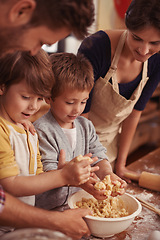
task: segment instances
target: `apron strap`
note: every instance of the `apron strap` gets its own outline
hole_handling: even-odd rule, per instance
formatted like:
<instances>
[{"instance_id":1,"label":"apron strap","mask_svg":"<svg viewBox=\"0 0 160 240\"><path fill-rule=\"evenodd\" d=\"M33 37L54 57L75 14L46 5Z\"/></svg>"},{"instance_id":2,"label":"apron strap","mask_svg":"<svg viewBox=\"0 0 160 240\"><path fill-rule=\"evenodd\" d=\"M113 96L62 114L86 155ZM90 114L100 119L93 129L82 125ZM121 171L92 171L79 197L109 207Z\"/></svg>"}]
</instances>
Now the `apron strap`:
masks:
<instances>
[{"instance_id":1,"label":"apron strap","mask_svg":"<svg viewBox=\"0 0 160 240\"><path fill-rule=\"evenodd\" d=\"M106 84L110 79L112 76L112 85L114 90L118 93L119 93L119 88L115 74L116 74L117 66L119 60L124 44L126 38L127 30L125 30L120 37L115 53L110 67L108 73L106 75Z\"/></svg>"},{"instance_id":2,"label":"apron strap","mask_svg":"<svg viewBox=\"0 0 160 240\"><path fill-rule=\"evenodd\" d=\"M114 56L112 61L110 69L111 68L117 70L117 65L122 51L126 37L127 31L126 29L122 34L118 43Z\"/></svg>"},{"instance_id":3,"label":"apron strap","mask_svg":"<svg viewBox=\"0 0 160 240\"><path fill-rule=\"evenodd\" d=\"M148 71L148 60L146 60L143 65L142 79L147 79Z\"/></svg>"}]
</instances>

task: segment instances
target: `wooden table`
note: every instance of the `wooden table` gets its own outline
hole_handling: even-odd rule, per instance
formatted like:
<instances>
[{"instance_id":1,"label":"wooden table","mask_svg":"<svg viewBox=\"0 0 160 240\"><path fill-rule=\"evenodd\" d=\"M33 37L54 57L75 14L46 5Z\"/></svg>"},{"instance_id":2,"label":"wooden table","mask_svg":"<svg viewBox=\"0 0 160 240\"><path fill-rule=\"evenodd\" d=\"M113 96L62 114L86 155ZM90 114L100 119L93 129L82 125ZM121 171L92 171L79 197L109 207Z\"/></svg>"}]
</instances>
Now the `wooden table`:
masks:
<instances>
[{"instance_id":1,"label":"wooden table","mask_svg":"<svg viewBox=\"0 0 160 240\"><path fill-rule=\"evenodd\" d=\"M129 228L125 231L121 233L109 238L104 238L107 240L147 240L148 237L151 232L155 230L159 230L160 232L160 216L148 209L143 207L141 212L134 220ZM148 154L142 158L134 162L128 166L128 170L129 169L138 173L140 173L143 171L147 171L153 173L160 174L160 148L159 148L154 151ZM128 185L126 192L136 197L136 196L154 205L155 207L160 208L160 192L158 192L146 189L139 187L137 183L136 182L132 182L132 183ZM92 236L88 238L81 238L87 240L91 239L94 240L99 239L101 238L92 237Z\"/></svg>"}]
</instances>

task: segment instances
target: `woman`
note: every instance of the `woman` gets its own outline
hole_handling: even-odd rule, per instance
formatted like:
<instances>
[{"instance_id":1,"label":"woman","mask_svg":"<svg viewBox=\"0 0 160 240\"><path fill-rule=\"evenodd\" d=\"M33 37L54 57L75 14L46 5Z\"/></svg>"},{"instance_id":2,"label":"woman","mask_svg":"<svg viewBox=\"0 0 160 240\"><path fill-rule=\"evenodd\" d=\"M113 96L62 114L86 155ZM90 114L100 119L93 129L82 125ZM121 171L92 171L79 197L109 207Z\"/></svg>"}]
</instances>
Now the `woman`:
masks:
<instances>
[{"instance_id":1,"label":"woman","mask_svg":"<svg viewBox=\"0 0 160 240\"><path fill-rule=\"evenodd\" d=\"M129 182L130 180L124 177L125 172L129 172L125 166L127 157L132 140L143 109L160 81L160 57L159 53L160 49L160 0L133 0L130 5L126 13L125 22L127 30L115 30L99 31L84 40L81 45L78 52L84 54L91 62L94 70L95 82L95 87L91 94L85 110L84 115L92 121L103 145L107 148L108 156L112 164L116 160L116 164L115 169L117 174Z\"/></svg>"}]
</instances>

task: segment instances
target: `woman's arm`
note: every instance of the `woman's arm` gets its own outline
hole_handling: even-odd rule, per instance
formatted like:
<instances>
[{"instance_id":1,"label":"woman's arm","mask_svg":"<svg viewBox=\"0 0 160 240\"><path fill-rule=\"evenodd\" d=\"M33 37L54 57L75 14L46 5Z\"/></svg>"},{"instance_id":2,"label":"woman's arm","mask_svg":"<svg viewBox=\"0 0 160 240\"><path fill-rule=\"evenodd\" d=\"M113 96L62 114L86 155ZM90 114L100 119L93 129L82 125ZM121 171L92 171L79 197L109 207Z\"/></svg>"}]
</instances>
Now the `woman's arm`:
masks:
<instances>
[{"instance_id":1,"label":"woman's arm","mask_svg":"<svg viewBox=\"0 0 160 240\"><path fill-rule=\"evenodd\" d=\"M118 155L116 163L116 174L127 181L130 181L124 177L124 172L130 171L124 166L126 166L126 162L128 154L132 141L136 129L142 112L134 109L130 115L123 121L122 127L122 131L120 136L119 147Z\"/></svg>"}]
</instances>

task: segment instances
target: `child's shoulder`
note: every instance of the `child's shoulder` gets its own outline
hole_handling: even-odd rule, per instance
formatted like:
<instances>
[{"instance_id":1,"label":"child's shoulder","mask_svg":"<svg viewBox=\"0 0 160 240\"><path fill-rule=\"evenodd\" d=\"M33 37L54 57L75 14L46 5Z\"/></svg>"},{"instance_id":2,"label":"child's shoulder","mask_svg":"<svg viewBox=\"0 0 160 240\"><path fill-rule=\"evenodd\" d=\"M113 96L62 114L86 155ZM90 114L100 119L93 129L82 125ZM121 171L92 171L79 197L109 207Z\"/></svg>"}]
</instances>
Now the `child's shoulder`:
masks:
<instances>
[{"instance_id":1,"label":"child's shoulder","mask_svg":"<svg viewBox=\"0 0 160 240\"><path fill-rule=\"evenodd\" d=\"M19 137L25 134L26 134L26 132L24 128L11 122L7 120L2 117L0 117L0 137L3 138L12 138L13 136L17 136L17 133Z\"/></svg>"},{"instance_id":2,"label":"child's shoulder","mask_svg":"<svg viewBox=\"0 0 160 240\"><path fill-rule=\"evenodd\" d=\"M0 117L0 132L2 132L2 131L7 133L8 135L9 133L10 132L8 127L7 120L3 119L5 118Z\"/></svg>"},{"instance_id":3,"label":"child's shoulder","mask_svg":"<svg viewBox=\"0 0 160 240\"><path fill-rule=\"evenodd\" d=\"M47 123L50 122L53 117L50 111L47 112L47 113L43 115L35 121L33 123L34 126L39 126L45 124L43 123Z\"/></svg>"},{"instance_id":4,"label":"child's shoulder","mask_svg":"<svg viewBox=\"0 0 160 240\"><path fill-rule=\"evenodd\" d=\"M82 116L78 116L76 119L76 122L80 124L91 125L93 125L91 121L88 119Z\"/></svg>"}]
</instances>

